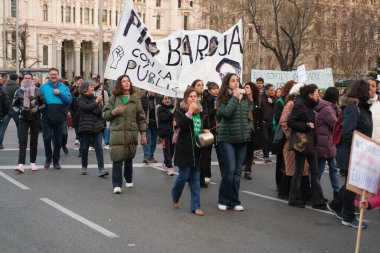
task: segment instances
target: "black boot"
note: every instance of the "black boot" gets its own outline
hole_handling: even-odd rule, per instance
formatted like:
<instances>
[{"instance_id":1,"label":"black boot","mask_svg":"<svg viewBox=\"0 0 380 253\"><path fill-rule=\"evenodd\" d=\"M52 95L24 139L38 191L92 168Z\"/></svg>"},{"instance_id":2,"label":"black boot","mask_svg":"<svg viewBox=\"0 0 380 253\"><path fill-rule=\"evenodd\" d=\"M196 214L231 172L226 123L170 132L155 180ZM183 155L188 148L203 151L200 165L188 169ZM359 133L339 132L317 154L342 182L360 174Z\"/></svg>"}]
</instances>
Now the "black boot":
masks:
<instances>
[{"instance_id":1,"label":"black boot","mask_svg":"<svg viewBox=\"0 0 380 253\"><path fill-rule=\"evenodd\" d=\"M251 172L245 172L244 177L246 180L252 180Z\"/></svg>"}]
</instances>

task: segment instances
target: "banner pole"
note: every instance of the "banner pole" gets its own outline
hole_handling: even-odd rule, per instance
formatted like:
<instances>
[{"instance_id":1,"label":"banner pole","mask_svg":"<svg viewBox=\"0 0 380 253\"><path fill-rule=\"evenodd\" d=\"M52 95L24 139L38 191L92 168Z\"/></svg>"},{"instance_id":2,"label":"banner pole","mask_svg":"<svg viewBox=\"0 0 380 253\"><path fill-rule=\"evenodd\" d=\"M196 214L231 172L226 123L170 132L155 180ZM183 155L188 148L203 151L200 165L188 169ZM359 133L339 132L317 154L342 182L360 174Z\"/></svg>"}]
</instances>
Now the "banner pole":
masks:
<instances>
[{"instance_id":1,"label":"banner pole","mask_svg":"<svg viewBox=\"0 0 380 253\"><path fill-rule=\"evenodd\" d=\"M359 225L358 230L356 245L356 248L355 253L359 253L360 251L360 245L362 232L362 228L364 213L365 209L363 207L360 211ZM366 194L366 190L363 190L361 198L361 201L364 201L365 199Z\"/></svg>"}]
</instances>

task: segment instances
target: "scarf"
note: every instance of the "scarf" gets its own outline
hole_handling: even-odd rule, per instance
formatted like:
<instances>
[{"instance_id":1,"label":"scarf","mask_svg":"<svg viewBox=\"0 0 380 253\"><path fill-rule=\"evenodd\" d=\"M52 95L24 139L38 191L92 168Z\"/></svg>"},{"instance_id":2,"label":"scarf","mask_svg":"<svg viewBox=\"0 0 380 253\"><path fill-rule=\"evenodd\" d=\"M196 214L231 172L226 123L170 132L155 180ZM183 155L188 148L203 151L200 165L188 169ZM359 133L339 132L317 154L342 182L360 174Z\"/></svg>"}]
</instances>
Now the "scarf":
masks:
<instances>
[{"instance_id":1,"label":"scarf","mask_svg":"<svg viewBox=\"0 0 380 253\"><path fill-rule=\"evenodd\" d=\"M32 80L23 80L21 83L21 89L24 93L23 102L23 107L28 108L30 108L30 98L33 97L34 97L35 92L35 88L34 81Z\"/></svg>"},{"instance_id":2,"label":"scarf","mask_svg":"<svg viewBox=\"0 0 380 253\"><path fill-rule=\"evenodd\" d=\"M186 113L189 109L189 105L184 101L183 100L180 104L180 107L186 111ZM198 105L197 107L193 113L194 114L199 114L201 112L202 108L200 104L198 102L197 104Z\"/></svg>"}]
</instances>

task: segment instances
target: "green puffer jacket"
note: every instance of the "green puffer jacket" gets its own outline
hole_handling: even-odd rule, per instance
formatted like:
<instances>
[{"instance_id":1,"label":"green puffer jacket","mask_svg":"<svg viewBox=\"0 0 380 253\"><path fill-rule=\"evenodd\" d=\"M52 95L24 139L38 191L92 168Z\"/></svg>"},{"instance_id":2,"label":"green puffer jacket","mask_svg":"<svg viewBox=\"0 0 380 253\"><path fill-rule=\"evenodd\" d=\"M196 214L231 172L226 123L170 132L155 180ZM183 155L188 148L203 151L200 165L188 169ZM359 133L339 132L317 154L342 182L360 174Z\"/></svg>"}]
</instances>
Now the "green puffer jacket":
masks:
<instances>
[{"instance_id":1,"label":"green puffer jacket","mask_svg":"<svg viewBox=\"0 0 380 253\"><path fill-rule=\"evenodd\" d=\"M220 123L220 127L218 130L218 142L235 143L242 143L250 141L251 131L248 120L248 113L250 109L249 103L245 95L239 103L239 99L233 96L230 96L227 104L220 103L220 104L217 110L216 117Z\"/></svg>"},{"instance_id":2,"label":"green puffer jacket","mask_svg":"<svg viewBox=\"0 0 380 253\"><path fill-rule=\"evenodd\" d=\"M138 131L145 132L147 127L145 114L140 99L136 94L132 94L127 104L123 115L113 116L110 112L117 107L123 105L122 97L121 95L117 96L113 95L109 100L103 110L103 116L105 120L110 121L110 159L115 162L119 162L128 159L133 159L135 156L138 143Z\"/></svg>"}]
</instances>

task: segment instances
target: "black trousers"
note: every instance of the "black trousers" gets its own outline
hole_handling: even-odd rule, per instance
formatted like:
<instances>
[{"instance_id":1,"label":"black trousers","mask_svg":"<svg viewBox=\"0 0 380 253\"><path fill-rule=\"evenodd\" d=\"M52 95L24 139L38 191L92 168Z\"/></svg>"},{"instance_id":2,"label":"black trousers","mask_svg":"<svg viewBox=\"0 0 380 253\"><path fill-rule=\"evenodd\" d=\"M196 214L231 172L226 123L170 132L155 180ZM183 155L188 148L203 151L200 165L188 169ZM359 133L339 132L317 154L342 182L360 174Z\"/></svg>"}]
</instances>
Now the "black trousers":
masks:
<instances>
[{"instance_id":1,"label":"black trousers","mask_svg":"<svg viewBox=\"0 0 380 253\"><path fill-rule=\"evenodd\" d=\"M251 141L247 143L247 147L246 156L243 164L246 166L245 169L246 172L251 172L252 170L253 158L254 146L252 138L251 137Z\"/></svg>"},{"instance_id":2,"label":"black trousers","mask_svg":"<svg viewBox=\"0 0 380 253\"><path fill-rule=\"evenodd\" d=\"M346 221L351 221L355 219L355 206L354 202L355 202L356 193L353 192L347 189L346 190L347 178L347 173L345 176L346 181L345 183L340 189L337 195L334 200L330 202L330 206L336 211L343 211L343 219Z\"/></svg>"},{"instance_id":3,"label":"black trousers","mask_svg":"<svg viewBox=\"0 0 380 253\"><path fill-rule=\"evenodd\" d=\"M292 178L290 191L289 198L289 203L294 204L305 203L302 194L302 175L304 168L305 158L309 165L309 172L311 176L311 180L312 202L313 206L325 205L325 202L322 189L320 184L318 167L317 158L315 150L313 155L304 155L298 152L295 152L295 159L296 165L295 172Z\"/></svg>"},{"instance_id":4,"label":"black trousers","mask_svg":"<svg viewBox=\"0 0 380 253\"><path fill-rule=\"evenodd\" d=\"M201 154L200 161L200 166L199 164L200 172L200 182L205 182L205 177L211 178L211 164L212 146L214 145L210 145L210 146L200 149Z\"/></svg>"},{"instance_id":5,"label":"black trousers","mask_svg":"<svg viewBox=\"0 0 380 253\"><path fill-rule=\"evenodd\" d=\"M262 132L263 144L263 154L264 158L269 158L269 154L273 140L273 135L274 135L273 131L273 127L272 124L264 123L263 124Z\"/></svg>"},{"instance_id":6,"label":"black trousers","mask_svg":"<svg viewBox=\"0 0 380 253\"><path fill-rule=\"evenodd\" d=\"M30 129L30 161L31 163L35 163L37 154L38 140L39 130L41 122L40 118L35 119L31 120L27 120L20 118L19 121L19 132L20 136L19 143L19 156L18 163L21 164L25 164L26 154L26 150L28 141L29 131Z\"/></svg>"},{"instance_id":7,"label":"black trousers","mask_svg":"<svg viewBox=\"0 0 380 253\"><path fill-rule=\"evenodd\" d=\"M285 168L283 156L283 152L279 152L279 154L277 154L276 163L275 181L278 189L282 181L282 179L285 174Z\"/></svg>"},{"instance_id":8,"label":"black trousers","mask_svg":"<svg viewBox=\"0 0 380 253\"><path fill-rule=\"evenodd\" d=\"M173 168L172 161L174 154L174 145L172 142L172 136L163 136L162 139L162 143L164 159L164 163L167 168Z\"/></svg>"}]
</instances>

